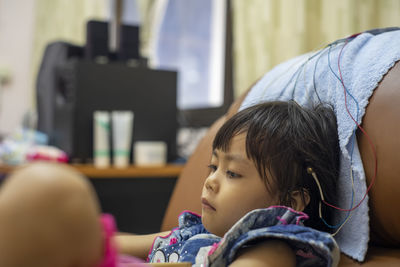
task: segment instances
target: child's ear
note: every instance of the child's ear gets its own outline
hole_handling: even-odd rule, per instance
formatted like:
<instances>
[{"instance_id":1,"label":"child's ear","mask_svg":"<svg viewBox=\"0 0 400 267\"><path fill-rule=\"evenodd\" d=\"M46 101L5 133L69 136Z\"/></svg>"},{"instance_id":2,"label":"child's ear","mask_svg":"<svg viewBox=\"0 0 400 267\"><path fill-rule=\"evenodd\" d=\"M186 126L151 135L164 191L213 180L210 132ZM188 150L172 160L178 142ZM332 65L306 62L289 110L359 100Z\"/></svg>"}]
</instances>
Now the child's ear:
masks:
<instances>
[{"instance_id":1,"label":"child's ear","mask_svg":"<svg viewBox=\"0 0 400 267\"><path fill-rule=\"evenodd\" d=\"M296 210L299 211L303 211L310 201L310 196L308 192L308 190L304 189L302 190L304 198L302 196L301 191L297 190L292 192L291 195L291 207Z\"/></svg>"}]
</instances>

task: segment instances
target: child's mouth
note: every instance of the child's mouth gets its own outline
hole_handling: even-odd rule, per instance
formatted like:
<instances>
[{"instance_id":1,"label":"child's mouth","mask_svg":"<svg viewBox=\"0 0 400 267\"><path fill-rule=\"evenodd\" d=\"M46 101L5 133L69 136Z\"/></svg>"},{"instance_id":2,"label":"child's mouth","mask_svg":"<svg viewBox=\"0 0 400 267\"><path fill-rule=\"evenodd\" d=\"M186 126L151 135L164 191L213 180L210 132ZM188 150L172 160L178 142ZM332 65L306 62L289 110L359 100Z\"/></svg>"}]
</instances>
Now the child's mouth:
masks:
<instances>
[{"instance_id":1,"label":"child's mouth","mask_svg":"<svg viewBox=\"0 0 400 267\"><path fill-rule=\"evenodd\" d=\"M210 209L215 211L216 209L208 202L206 198L203 198L201 199L202 207L206 209Z\"/></svg>"}]
</instances>

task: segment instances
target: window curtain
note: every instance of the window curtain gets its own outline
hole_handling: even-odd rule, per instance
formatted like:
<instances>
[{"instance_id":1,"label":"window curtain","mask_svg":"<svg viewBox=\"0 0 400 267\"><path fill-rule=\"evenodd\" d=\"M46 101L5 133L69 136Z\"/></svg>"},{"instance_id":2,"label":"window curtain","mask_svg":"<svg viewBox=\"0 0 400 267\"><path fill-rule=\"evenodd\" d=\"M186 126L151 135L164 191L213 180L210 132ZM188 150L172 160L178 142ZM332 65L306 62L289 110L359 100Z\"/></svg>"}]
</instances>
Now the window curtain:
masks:
<instances>
[{"instance_id":1,"label":"window curtain","mask_svg":"<svg viewBox=\"0 0 400 267\"><path fill-rule=\"evenodd\" d=\"M234 69L235 97L239 96L255 81L274 66L285 60L306 52L317 49L330 42L350 34L373 28L396 26L400 26L400 0L338 0L334 1L326 0L232 0L233 28L233 53ZM58 39L69 41L82 45L84 41L86 21L90 18L105 19L108 0L36 0L36 9L35 35L33 47L32 72L33 86L45 46L48 42ZM144 22L141 29L141 46L142 56L148 54L148 40L151 35L150 18L154 0L139 0L138 2Z\"/></svg>"},{"instance_id":2,"label":"window curtain","mask_svg":"<svg viewBox=\"0 0 400 267\"><path fill-rule=\"evenodd\" d=\"M263 0L232 0L234 51L234 70L235 96L239 96L252 84L266 72L279 63L294 56L317 49L337 39L369 29L394 26L400 26L400 0L394 0Z\"/></svg>"}]
</instances>

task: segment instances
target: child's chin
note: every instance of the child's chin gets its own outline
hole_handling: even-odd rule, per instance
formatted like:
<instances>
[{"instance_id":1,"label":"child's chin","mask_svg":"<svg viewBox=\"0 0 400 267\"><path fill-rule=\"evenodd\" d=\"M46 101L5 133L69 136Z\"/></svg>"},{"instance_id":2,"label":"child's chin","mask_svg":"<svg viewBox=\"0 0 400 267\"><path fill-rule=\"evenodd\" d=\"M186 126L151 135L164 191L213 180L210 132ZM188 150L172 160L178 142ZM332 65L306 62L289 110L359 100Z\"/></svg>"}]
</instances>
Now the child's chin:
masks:
<instances>
[{"instance_id":1,"label":"child's chin","mask_svg":"<svg viewBox=\"0 0 400 267\"><path fill-rule=\"evenodd\" d=\"M212 230L211 224L209 219L208 216L203 213L202 216L202 223L204 227L207 231L212 232L211 230Z\"/></svg>"},{"instance_id":2,"label":"child's chin","mask_svg":"<svg viewBox=\"0 0 400 267\"><path fill-rule=\"evenodd\" d=\"M213 223L206 217L202 217L202 223L204 227L208 232L221 237L224 235L222 234L221 236L221 229L220 229Z\"/></svg>"}]
</instances>

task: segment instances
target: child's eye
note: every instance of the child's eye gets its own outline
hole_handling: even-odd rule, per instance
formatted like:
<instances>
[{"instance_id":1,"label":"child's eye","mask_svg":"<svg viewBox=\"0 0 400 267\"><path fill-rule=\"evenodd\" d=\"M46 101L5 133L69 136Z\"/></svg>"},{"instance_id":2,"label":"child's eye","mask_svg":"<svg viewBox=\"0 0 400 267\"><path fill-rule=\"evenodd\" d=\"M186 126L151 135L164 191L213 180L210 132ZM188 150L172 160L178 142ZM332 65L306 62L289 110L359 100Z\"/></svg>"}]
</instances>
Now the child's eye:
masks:
<instances>
[{"instance_id":1,"label":"child's eye","mask_svg":"<svg viewBox=\"0 0 400 267\"><path fill-rule=\"evenodd\" d=\"M209 168L211 172L215 172L217 170L217 166L212 164L211 164L207 166L209 167L207 168Z\"/></svg>"},{"instance_id":2,"label":"child's eye","mask_svg":"<svg viewBox=\"0 0 400 267\"><path fill-rule=\"evenodd\" d=\"M236 173L228 170L226 173L229 178L240 178L243 176L241 175Z\"/></svg>"}]
</instances>

